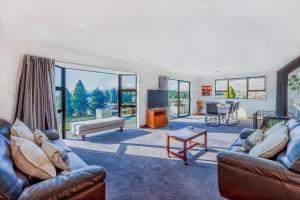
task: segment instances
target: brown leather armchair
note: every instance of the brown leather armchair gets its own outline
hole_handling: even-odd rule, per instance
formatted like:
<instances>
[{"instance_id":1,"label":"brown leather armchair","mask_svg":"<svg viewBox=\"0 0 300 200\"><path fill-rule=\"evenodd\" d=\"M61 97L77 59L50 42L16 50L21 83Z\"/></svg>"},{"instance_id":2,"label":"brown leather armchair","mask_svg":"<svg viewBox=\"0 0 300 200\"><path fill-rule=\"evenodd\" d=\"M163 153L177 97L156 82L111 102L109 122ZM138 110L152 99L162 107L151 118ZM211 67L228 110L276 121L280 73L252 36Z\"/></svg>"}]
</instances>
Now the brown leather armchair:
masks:
<instances>
[{"instance_id":1,"label":"brown leather armchair","mask_svg":"<svg viewBox=\"0 0 300 200\"><path fill-rule=\"evenodd\" d=\"M74 169L69 173L64 175L60 175L54 178L46 180L39 180L33 179L24 174L15 167L12 160L9 142L9 133L11 125L6 121L0 119L0 194L0 199L11 200L19 199L24 200L35 199L33 200L46 199L72 199L77 200L82 199L97 200L105 200L105 184L104 180L106 176L104 168L97 166L88 166L69 148L64 144L62 140L53 140L51 141L64 149L67 153L69 157L72 169ZM46 134L51 140L55 134L55 131L47 131Z\"/></svg>"}]
</instances>

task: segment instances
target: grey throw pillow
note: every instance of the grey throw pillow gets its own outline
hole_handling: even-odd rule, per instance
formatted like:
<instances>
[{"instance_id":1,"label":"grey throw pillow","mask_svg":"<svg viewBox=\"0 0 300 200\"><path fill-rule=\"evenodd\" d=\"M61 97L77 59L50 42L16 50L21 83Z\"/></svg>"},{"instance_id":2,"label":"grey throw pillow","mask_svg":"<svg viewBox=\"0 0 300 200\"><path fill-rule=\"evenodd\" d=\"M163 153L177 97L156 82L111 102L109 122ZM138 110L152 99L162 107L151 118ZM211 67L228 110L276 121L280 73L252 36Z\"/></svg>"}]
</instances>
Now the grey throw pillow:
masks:
<instances>
[{"instance_id":1,"label":"grey throw pillow","mask_svg":"<svg viewBox=\"0 0 300 200\"><path fill-rule=\"evenodd\" d=\"M49 129L51 130L45 130L44 133L48 138L50 140L58 140L60 137L60 135L58 131L54 129Z\"/></svg>"},{"instance_id":2,"label":"grey throw pillow","mask_svg":"<svg viewBox=\"0 0 300 200\"><path fill-rule=\"evenodd\" d=\"M257 130L254 132L245 139L242 145L242 150L249 151L258 143L262 141L263 137L263 134L261 130Z\"/></svg>"},{"instance_id":3,"label":"grey throw pillow","mask_svg":"<svg viewBox=\"0 0 300 200\"><path fill-rule=\"evenodd\" d=\"M285 152L282 156L278 157L278 160L289 169L296 172L300 173L300 126L299 126L295 128L290 132L290 139Z\"/></svg>"},{"instance_id":4,"label":"grey throw pillow","mask_svg":"<svg viewBox=\"0 0 300 200\"><path fill-rule=\"evenodd\" d=\"M259 143L252 148L249 153L250 156L254 156L264 158L270 158L274 156L284 149L287 145L289 139L287 129L285 126L280 126L282 127L279 127L275 130L269 135L265 138L263 140L261 143Z\"/></svg>"}]
</instances>

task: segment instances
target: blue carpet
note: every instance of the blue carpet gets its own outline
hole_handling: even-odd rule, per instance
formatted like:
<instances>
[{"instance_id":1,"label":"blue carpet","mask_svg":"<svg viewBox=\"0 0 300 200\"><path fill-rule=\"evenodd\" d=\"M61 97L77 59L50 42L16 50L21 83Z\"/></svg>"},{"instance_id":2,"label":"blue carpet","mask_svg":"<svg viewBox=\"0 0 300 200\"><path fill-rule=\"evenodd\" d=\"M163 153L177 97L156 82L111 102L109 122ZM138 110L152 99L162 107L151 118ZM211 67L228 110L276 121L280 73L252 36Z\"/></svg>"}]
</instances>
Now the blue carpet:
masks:
<instances>
[{"instance_id":1,"label":"blue carpet","mask_svg":"<svg viewBox=\"0 0 300 200\"><path fill-rule=\"evenodd\" d=\"M245 127L251 127L251 121L242 121L238 126L233 126L207 127L201 120L183 119L179 119L170 122L168 126L160 129L125 129L123 133L116 131L111 131L106 133L102 133L87 137L87 141L73 140L66 140L66 142L85 162L105 167L107 171L107 191L106 195L108 200L181 200L222 199L219 195L217 181L217 171L216 154L221 151L229 147L232 142L236 139L240 130ZM197 148L189 152L189 165L184 165L182 161L176 158L167 158L165 148L165 137L167 132L171 130L177 130L191 125L197 127L209 129L208 139L209 151L205 152L202 148ZM174 149L180 148L180 143L173 143Z\"/></svg>"}]
</instances>

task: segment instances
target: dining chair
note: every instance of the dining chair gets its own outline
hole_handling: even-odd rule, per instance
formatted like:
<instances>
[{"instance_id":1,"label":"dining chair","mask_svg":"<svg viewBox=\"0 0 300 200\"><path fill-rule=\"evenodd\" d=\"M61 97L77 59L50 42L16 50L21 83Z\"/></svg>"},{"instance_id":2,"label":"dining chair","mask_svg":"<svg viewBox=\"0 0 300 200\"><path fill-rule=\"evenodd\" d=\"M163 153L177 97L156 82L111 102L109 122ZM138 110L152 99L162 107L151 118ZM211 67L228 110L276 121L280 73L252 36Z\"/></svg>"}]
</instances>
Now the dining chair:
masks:
<instances>
[{"instance_id":1,"label":"dining chair","mask_svg":"<svg viewBox=\"0 0 300 200\"><path fill-rule=\"evenodd\" d=\"M234 107L234 111L236 116L236 119L234 120L239 121L238 112L240 106L240 102L236 102Z\"/></svg>"},{"instance_id":2,"label":"dining chair","mask_svg":"<svg viewBox=\"0 0 300 200\"><path fill-rule=\"evenodd\" d=\"M234 115L236 112L237 107L239 103L240 102L237 102L233 104L230 104L230 106L228 114L228 118L227 121L228 119L227 125L232 126L236 125L237 123L237 122L234 117Z\"/></svg>"},{"instance_id":3,"label":"dining chair","mask_svg":"<svg viewBox=\"0 0 300 200\"><path fill-rule=\"evenodd\" d=\"M220 126L221 122L220 124L221 116L223 116L223 114L218 112L218 108L217 104L219 103L215 102L211 102L206 104L206 112L205 121L206 125L211 126Z\"/></svg>"}]
</instances>

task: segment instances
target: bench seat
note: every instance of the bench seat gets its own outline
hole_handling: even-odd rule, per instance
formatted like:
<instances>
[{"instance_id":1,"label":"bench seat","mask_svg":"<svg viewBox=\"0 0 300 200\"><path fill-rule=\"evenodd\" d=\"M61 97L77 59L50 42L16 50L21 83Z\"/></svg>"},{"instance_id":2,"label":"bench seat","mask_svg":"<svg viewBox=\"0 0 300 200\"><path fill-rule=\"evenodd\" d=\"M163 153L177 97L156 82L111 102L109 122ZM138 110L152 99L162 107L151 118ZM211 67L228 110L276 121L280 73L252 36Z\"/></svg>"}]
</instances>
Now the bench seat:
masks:
<instances>
[{"instance_id":1,"label":"bench seat","mask_svg":"<svg viewBox=\"0 0 300 200\"><path fill-rule=\"evenodd\" d=\"M99 132L116 128L120 128L122 132L125 122L126 121L122 118L118 117L110 117L108 118L99 119L91 120L87 121L77 122L72 123L72 132L77 135L79 136L83 136L83 140L84 138L85 140L84 135L92 133L96 133Z\"/></svg>"}]
</instances>

